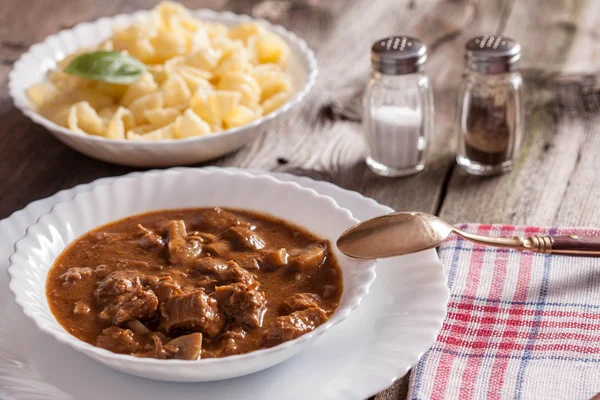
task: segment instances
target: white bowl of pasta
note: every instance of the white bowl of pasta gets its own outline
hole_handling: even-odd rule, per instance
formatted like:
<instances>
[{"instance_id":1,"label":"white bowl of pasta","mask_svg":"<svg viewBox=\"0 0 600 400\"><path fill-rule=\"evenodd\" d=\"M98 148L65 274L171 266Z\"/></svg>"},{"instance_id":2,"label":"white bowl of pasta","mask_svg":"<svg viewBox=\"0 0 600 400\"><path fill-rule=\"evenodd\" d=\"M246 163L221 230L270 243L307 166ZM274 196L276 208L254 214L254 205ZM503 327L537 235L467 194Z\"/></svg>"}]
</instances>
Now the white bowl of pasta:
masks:
<instances>
[{"instance_id":1,"label":"white bowl of pasta","mask_svg":"<svg viewBox=\"0 0 600 400\"><path fill-rule=\"evenodd\" d=\"M31 47L15 64L9 76L9 91L15 106L34 122L47 128L57 139L76 150L91 157L112 163L141 167L158 167L195 164L219 157L238 149L265 131L270 123L302 101L314 85L318 72L315 56L304 41L283 28L248 16L202 9L190 11L174 3L163 3L151 11L141 11L79 24L71 29L62 31ZM65 73L63 69L79 54L92 50L104 50L126 54L142 62L147 67L136 81L125 84L89 79Z\"/></svg>"}]
</instances>

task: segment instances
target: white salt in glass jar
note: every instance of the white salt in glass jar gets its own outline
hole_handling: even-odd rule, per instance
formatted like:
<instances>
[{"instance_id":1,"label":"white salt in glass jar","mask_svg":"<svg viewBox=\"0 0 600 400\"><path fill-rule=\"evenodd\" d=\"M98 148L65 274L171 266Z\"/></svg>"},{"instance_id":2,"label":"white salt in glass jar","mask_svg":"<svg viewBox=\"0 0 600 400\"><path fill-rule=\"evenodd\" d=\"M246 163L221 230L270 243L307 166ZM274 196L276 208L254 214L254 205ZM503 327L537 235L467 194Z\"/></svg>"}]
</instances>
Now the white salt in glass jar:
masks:
<instances>
[{"instance_id":1,"label":"white salt in glass jar","mask_svg":"<svg viewBox=\"0 0 600 400\"><path fill-rule=\"evenodd\" d=\"M423 42L415 38L404 36L393 36L376 41L372 47L372 74L364 98L364 112L363 121L368 150L366 162L375 173L385 176L396 177L414 174L424 169L429 139L433 129L433 96L428 77L423 72L423 66L427 57L427 49Z\"/></svg>"}]
</instances>

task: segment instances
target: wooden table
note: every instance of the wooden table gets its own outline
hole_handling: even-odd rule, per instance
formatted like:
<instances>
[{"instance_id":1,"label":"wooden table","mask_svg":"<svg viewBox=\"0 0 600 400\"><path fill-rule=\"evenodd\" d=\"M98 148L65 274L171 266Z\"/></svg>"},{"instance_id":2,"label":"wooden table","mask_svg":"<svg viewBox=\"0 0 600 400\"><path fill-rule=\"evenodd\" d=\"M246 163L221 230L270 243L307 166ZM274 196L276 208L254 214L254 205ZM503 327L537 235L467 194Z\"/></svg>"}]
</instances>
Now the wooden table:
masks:
<instances>
[{"instance_id":1,"label":"wooden table","mask_svg":"<svg viewBox=\"0 0 600 400\"><path fill-rule=\"evenodd\" d=\"M270 14L271 19L302 36L316 52L321 72L317 85L303 105L257 140L236 153L210 163L216 165L259 168L292 173L330 181L344 188L358 191L398 210L418 210L437 214L453 223L469 221L474 222L574 226L600 226L600 155L600 95L596 74L600 69L600 2L593 0L354 0L307 0L294 2L226 0L184 1L191 8L209 7L256 15ZM127 174L131 169L92 160L62 145L42 128L32 123L13 107L8 95L8 74L15 60L30 46L48 35L81 22L153 6L156 0L2 0L0 21L0 219L34 201L60 190L101 177ZM370 44L375 40L390 34L410 34L422 39L429 45L430 57L426 66L435 91L436 124L429 164L422 174L404 179L385 179L373 175L364 164L360 100L368 77ZM519 40L524 50L521 67L525 80L525 132L522 153L513 173L493 178L478 178L466 175L454 164L453 149L457 140L454 125L456 92L463 66L463 46L468 38L481 33L502 34ZM408 388L406 376L376 398L380 400L405 398Z\"/></svg>"}]
</instances>

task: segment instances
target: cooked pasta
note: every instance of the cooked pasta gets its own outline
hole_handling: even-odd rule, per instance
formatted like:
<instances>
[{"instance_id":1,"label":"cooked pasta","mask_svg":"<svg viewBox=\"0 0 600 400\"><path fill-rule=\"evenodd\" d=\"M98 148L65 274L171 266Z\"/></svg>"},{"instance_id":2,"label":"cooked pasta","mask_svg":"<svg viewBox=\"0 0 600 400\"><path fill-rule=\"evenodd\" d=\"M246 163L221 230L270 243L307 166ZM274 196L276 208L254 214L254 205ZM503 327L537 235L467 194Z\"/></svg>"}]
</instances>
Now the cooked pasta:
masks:
<instances>
[{"instance_id":1,"label":"cooked pasta","mask_svg":"<svg viewBox=\"0 0 600 400\"><path fill-rule=\"evenodd\" d=\"M286 43L278 36L256 23L246 23L230 28L222 24L195 19L182 5L164 1L154 9L149 20L124 27L114 27L113 35L94 49L85 49L59 62L56 70L49 72L47 80L28 88L28 96L41 115L77 133L94 135L116 140L147 140L178 139L205 135L247 124L277 109L287 101L292 90L291 76L285 71L290 51ZM147 71L136 81L127 85L87 79L65 73L63 69L78 55L91 50L105 50L122 52L136 58L147 66Z\"/></svg>"}]
</instances>

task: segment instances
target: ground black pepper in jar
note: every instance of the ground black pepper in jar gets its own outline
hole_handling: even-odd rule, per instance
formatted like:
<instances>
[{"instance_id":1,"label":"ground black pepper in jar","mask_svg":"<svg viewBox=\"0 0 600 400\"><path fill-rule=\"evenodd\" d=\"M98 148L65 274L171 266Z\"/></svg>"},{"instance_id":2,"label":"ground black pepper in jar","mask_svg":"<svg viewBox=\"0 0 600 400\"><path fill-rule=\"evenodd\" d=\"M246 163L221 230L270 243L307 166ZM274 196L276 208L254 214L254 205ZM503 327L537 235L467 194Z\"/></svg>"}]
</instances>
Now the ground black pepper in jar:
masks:
<instances>
[{"instance_id":1,"label":"ground black pepper in jar","mask_svg":"<svg viewBox=\"0 0 600 400\"><path fill-rule=\"evenodd\" d=\"M499 36L482 36L471 39L466 46L467 65L458 101L459 131L460 136L456 162L469 173L477 175L491 175L511 170L518 151L521 127L520 118L520 100L521 76L517 69L520 53L520 45L513 40Z\"/></svg>"}]
</instances>

